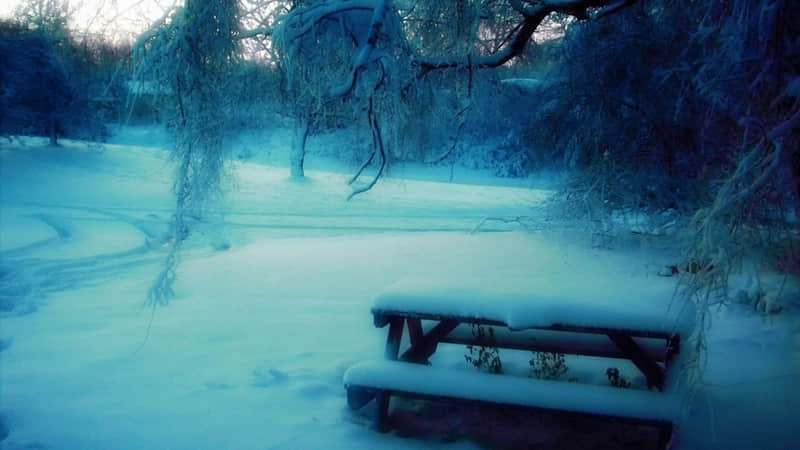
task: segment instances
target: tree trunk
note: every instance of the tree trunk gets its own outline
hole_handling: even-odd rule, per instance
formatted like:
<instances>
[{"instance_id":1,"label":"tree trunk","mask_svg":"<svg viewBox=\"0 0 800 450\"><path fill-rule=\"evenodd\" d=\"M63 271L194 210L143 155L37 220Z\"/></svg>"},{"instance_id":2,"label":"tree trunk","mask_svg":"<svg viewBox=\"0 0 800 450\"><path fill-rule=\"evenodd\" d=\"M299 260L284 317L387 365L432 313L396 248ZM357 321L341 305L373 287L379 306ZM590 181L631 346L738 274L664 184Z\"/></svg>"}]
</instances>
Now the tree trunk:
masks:
<instances>
[{"instance_id":1,"label":"tree trunk","mask_svg":"<svg viewBox=\"0 0 800 450\"><path fill-rule=\"evenodd\" d=\"M58 141L57 143L58 135L58 120L51 116L48 121L49 141L50 146L58 146Z\"/></svg>"},{"instance_id":2,"label":"tree trunk","mask_svg":"<svg viewBox=\"0 0 800 450\"><path fill-rule=\"evenodd\" d=\"M304 118L298 118L295 127L290 159L291 179L304 179L304 169L305 147L310 128L308 119Z\"/></svg>"}]
</instances>

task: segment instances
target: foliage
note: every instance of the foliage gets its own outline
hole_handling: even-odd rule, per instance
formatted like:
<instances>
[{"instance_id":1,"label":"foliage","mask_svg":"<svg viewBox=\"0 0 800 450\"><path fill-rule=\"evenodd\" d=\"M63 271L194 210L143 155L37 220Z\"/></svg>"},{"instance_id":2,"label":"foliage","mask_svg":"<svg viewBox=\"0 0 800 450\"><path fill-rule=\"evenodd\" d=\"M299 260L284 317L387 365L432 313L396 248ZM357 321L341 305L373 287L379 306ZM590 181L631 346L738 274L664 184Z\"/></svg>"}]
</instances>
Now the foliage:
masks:
<instances>
[{"instance_id":1,"label":"foliage","mask_svg":"<svg viewBox=\"0 0 800 450\"><path fill-rule=\"evenodd\" d=\"M708 7L688 50L700 60L690 86L707 105L706 116L721 149L731 155L730 169L718 178L713 190L713 199L696 212L689 223L690 240L685 257L685 262L698 264L702 269L686 273L682 280L684 296L696 302L700 331L694 345L697 354L702 356L705 345L705 330L709 325L711 307L728 303L736 294L729 282L734 275L741 274L759 279L762 272L777 272L786 277L800 277L800 237L797 226L800 209L799 179L800 167L800 93L795 87L800 79L800 66L793 62L800 60L800 12L790 2L761 0L754 2L735 1ZM759 286L758 299L751 300L768 313L780 310L780 293L785 280L773 287ZM702 359L694 361L697 377L702 373ZM712 20L720 25L712 30L707 29Z\"/></svg>"},{"instance_id":2,"label":"foliage","mask_svg":"<svg viewBox=\"0 0 800 450\"><path fill-rule=\"evenodd\" d=\"M679 83L663 76L660 71L680 62L678 55L685 42L684 31L671 25L666 12L637 6L601 22L582 22L571 25L562 43L564 60L548 74L546 90L542 90L542 106L537 112L537 123L552 123L550 127L539 127L532 136L535 147L554 149L551 159L571 168L583 170L584 176L578 177L572 188L572 198L582 201L587 215L597 221L606 210L631 207L655 212L669 208L679 208L689 212L696 207L695 199L699 199L695 181L706 176L698 171L717 166L718 153L696 151L700 137L694 129L696 105L690 104L679 112L674 109L674 100L680 89Z\"/></svg>"},{"instance_id":3,"label":"foliage","mask_svg":"<svg viewBox=\"0 0 800 450\"><path fill-rule=\"evenodd\" d=\"M560 380L567 374L568 370L565 360L565 356L563 353L551 352L533 352L533 357L528 361L531 367L532 373L535 378L551 380Z\"/></svg>"},{"instance_id":4,"label":"foliage","mask_svg":"<svg viewBox=\"0 0 800 450\"><path fill-rule=\"evenodd\" d=\"M621 388L629 388L632 384L621 374L617 368L608 368L606 372L607 377L611 386Z\"/></svg>"},{"instance_id":5,"label":"foliage","mask_svg":"<svg viewBox=\"0 0 800 450\"><path fill-rule=\"evenodd\" d=\"M682 275L681 297L696 304L700 331L695 350L702 355L709 308L728 303L736 294L729 281L744 272L757 279L762 272L777 272L791 278L800 275L800 237L796 229L800 210L797 175L800 171L800 71L800 12L785 0L744 0L722 1L660 0L642 3L598 22L589 21L570 24L562 41L563 59L548 72L534 116L537 126L528 134L533 149L552 149L548 158L581 172L566 192L569 210L598 224L597 232L605 235L610 230L612 211L674 212L684 229L684 265L698 268ZM780 283L766 294L767 302L778 302ZM780 305L765 305L764 310L778 310Z\"/></svg>"},{"instance_id":6,"label":"foliage","mask_svg":"<svg viewBox=\"0 0 800 450\"><path fill-rule=\"evenodd\" d=\"M499 374L502 373L502 363L496 343L494 335L494 329L491 327L486 327L476 324L472 324L472 335L478 345L467 345L468 352L465 356L465 360L480 371L485 371L489 373Z\"/></svg>"}]
</instances>

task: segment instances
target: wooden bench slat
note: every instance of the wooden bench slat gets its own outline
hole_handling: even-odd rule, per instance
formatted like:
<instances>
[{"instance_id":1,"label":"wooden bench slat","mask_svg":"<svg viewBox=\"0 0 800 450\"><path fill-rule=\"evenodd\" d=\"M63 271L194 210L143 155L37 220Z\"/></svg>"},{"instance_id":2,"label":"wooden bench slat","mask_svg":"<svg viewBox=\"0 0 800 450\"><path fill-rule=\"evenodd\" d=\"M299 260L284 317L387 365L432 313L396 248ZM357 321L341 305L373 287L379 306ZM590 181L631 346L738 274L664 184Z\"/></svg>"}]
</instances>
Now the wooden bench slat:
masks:
<instances>
[{"instance_id":1,"label":"wooden bench slat","mask_svg":"<svg viewBox=\"0 0 800 450\"><path fill-rule=\"evenodd\" d=\"M511 331L504 327L495 327L493 338L498 348L561 353L567 354L627 359L628 355L624 352L605 335L601 334L571 332L548 330L531 330ZM666 358L666 343L664 339L650 338L636 338L635 340L649 358L658 362L663 362ZM440 342L463 345L476 345L476 340L469 325L463 324L442 338ZM429 323L424 323L423 328L425 332L433 326Z\"/></svg>"},{"instance_id":2,"label":"wooden bench slat","mask_svg":"<svg viewBox=\"0 0 800 450\"><path fill-rule=\"evenodd\" d=\"M488 374L383 360L358 363L346 371L343 381L348 389L369 388L394 393L459 399L553 410L557 410L619 418L670 424L677 416L679 404L673 394L555 381Z\"/></svg>"}]
</instances>

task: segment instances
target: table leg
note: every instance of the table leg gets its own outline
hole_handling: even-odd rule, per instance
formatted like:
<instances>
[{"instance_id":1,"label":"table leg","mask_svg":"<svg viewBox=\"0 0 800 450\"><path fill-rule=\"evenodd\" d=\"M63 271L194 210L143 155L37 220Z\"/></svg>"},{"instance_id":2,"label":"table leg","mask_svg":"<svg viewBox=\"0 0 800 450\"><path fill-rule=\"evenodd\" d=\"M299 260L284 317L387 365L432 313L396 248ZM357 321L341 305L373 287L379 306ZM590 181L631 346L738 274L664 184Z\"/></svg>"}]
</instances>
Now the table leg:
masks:
<instances>
[{"instance_id":1,"label":"table leg","mask_svg":"<svg viewBox=\"0 0 800 450\"><path fill-rule=\"evenodd\" d=\"M616 346L640 369L647 379L648 387L655 386L662 392L664 388L665 376L662 368L646 354L630 335L621 333L608 333L607 335Z\"/></svg>"},{"instance_id":2,"label":"table leg","mask_svg":"<svg viewBox=\"0 0 800 450\"><path fill-rule=\"evenodd\" d=\"M430 356L434 354L440 341L457 327L461 323L457 320L451 319L445 319L440 322L426 334L420 337L417 343L413 344L409 349L405 351L401 357L401 360L418 363L427 363Z\"/></svg>"},{"instance_id":3,"label":"table leg","mask_svg":"<svg viewBox=\"0 0 800 450\"><path fill-rule=\"evenodd\" d=\"M660 427L659 434L659 449L664 450L671 450L673 443L673 426L670 422L670 424L665 424Z\"/></svg>"},{"instance_id":4,"label":"table leg","mask_svg":"<svg viewBox=\"0 0 800 450\"><path fill-rule=\"evenodd\" d=\"M401 341L404 321L402 317L395 316L390 319L390 323L385 352L385 358L391 360L397 360ZM390 394L386 391L380 390L376 396L376 401L377 409L375 426L379 431L384 432L389 431L388 421L388 417L390 402Z\"/></svg>"}]
</instances>

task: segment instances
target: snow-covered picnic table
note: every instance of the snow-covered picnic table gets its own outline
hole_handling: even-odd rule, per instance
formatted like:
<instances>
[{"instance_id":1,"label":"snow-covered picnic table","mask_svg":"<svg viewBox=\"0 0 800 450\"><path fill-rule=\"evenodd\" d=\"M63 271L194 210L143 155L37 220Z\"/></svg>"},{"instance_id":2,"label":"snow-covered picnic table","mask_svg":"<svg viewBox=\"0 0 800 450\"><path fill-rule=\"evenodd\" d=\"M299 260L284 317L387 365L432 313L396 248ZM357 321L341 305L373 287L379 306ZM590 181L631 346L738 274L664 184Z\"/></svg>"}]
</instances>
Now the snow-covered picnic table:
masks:
<instances>
[{"instance_id":1,"label":"snow-covered picnic table","mask_svg":"<svg viewBox=\"0 0 800 450\"><path fill-rule=\"evenodd\" d=\"M350 407L357 409L376 398L378 411L376 419L379 429L385 429L389 412L389 400L392 395L431 398L448 398L587 414L658 426L663 446L669 441L678 407L676 397L669 391L671 364L680 351L681 340L690 334L694 326L694 311L673 303L674 284L658 277L628 283L621 279L596 280L585 284L579 277L567 283L555 283L542 275L502 278L404 279L388 287L375 299L372 309L375 327L389 327L384 360L362 362L351 367L344 376ZM597 356L630 360L644 375L649 389L621 389L614 387L497 375L430 366L429 360L440 343L487 346L544 352ZM492 327L491 339L474 332L475 325ZM407 348L400 352L404 328L407 332Z\"/></svg>"}]
</instances>

